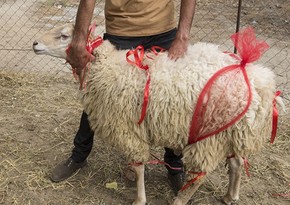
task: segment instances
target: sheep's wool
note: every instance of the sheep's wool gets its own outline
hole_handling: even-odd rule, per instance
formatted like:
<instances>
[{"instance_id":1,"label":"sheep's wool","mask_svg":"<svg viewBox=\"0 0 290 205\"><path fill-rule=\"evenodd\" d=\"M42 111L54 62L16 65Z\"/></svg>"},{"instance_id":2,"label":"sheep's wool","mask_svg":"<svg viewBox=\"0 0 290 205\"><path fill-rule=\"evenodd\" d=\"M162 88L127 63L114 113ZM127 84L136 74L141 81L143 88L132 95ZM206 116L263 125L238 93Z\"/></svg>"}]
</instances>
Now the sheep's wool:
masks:
<instances>
[{"instance_id":1,"label":"sheep's wool","mask_svg":"<svg viewBox=\"0 0 290 205\"><path fill-rule=\"evenodd\" d=\"M104 138L110 145L115 146L131 161L145 162L149 160L149 146L157 146L168 147L176 150L183 151L184 161L189 169L195 168L208 172L214 169L220 161L224 159L227 155L234 154L238 156L245 156L259 149L265 140L270 139L272 112L272 103L275 87L274 74L268 69L258 65L250 64L246 66L253 94L253 99L249 109L245 116L230 128L216 135L188 146L188 138L191 120L197 99L207 80L218 70L228 65L237 63L233 58L219 50L215 44L199 43L189 46L186 56L176 61L169 60L166 53L158 55L154 60L144 59L150 68L149 70L151 78L149 100L145 119L141 125L137 124L141 114L146 76L145 71L126 62L126 51L118 51L106 40L102 45L95 50L96 60L91 69L87 87L82 96L82 100L85 110L89 116L89 120L96 136ZM231 96L230 102L243 103L239 93ZM222 118L229 117L227 112L220 114ZM241 85L237 81L237 86ZM221 100L227 101L227 98Z\"/></svg>"}]
</instances>

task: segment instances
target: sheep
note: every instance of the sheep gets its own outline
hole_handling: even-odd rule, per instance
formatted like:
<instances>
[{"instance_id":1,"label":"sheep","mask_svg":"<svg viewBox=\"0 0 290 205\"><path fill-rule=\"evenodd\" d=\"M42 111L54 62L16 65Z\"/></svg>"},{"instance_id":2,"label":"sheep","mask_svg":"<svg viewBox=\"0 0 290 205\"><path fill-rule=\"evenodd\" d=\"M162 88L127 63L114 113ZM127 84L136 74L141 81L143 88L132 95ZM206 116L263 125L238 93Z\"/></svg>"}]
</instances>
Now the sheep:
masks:
<instances>
[{"instance_id":1,"label":"sheep","mask_svg":"<svg viewBox=\"0 0 290 205\"><path fill-rule=\"evenodd\" d=\"M235 203L239 198L239 190L241 178L241 171L244 164L243 158L261 149L267 140L271 133L273 101L275 94L275 75L271 70L261 65L247 64L246 68L252 92L252 101L246 114L229 128L212 136L192 144L188 144L188 137L195 105L202 89L210 77L221 68L237 63L237 59L219 50L217 45L199 42L189 46L185 56L175 61L169 60L166 52L160 54L153 59L145 57L144 61L149 67L148 71L151 77L149 102L147 107L145 119L141 124L137 124L142 107L144 86L148 80L143 70L127 62L126 57L128 50L118 50L108 41L104 40L102 44L92 52L97 57L92 65L87 81L87 88L80 93L84 111L88 114L91 127L98 137L102 137L108 144L117 148L121 153L125 155L129 162L141 162L141 165L133 166L137 180L137 196L134 205L146 205L144 178L144 163L149 161L150 155L150 147L168 147L174 149L176 153L182 153L185 166L187 170L193 170L199 173L194 179L195 183L187 188L180 191L172 203L174 205L185 205L205 179L204 174L212 172L225 157L229 166L229 185L228 190L222 201L229 205ZM44 54L66 59L66 50L72 38L73 25L68 24L53 29L45 34L33 43L33 49L36 54ZM236 102L243 106L246 102L245 96L248 90L241 88L245 82L238 78L235 83L235 91L223 97L221 104L225 105ZM217 87L214 92L224 92L224 87ZM221 118L225 118L227 113L220 112ZM219 83L223 84L223 78Z\"/></svg>"}]
</instances>

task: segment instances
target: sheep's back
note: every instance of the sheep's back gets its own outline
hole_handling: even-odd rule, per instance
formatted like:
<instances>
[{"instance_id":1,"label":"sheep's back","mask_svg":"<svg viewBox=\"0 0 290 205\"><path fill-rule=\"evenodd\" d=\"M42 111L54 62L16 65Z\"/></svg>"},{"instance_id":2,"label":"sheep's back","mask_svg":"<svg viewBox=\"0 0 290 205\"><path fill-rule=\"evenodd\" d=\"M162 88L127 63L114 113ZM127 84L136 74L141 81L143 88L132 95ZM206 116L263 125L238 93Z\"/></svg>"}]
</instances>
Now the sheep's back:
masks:
<instances>
[{"instance_id":1,"label":"sheep's back","mask_svg":"<svg viewBox=\"0 0 290 205\"><path fill-rule=\"evenodd\" d=\"M253 68L249 73L254 96L250 111L242 120L234 125L233 130L237 130L238 134L232 135L234 131L226 130L216 141L213 137L192 145L193 149L187 149L189 130L193 113L197 99L202 89L210 77L221 68L236 63L233 58L219 50L214 44L198 43L189 47L186 56L176 61L169 60L166 53L160 55L154 60L147 59L151 79L149 92L149 101L145 119L141 125L137 124L141 114L145 86L147 78L145 71L126 62L126 51L117 51L110 47L104 47L104 52L99 52L97 60L91 69L90 77L87 88L82 98L84 109L89 115L91 125L97 136L109 141L110 145L116 146L130 159L137 161L146 161L147 156L137 155L132 151L138 147L144 152L148 152L148 145L168 147L176 149L197 150L185 152L185 160L193 161L197 160L196 164L207 168L213 160L220 161L212 157L214 153L219 152L225 154L232 151L242 154L244 150L243 147L250 147L255 143L240 137L241 129L235 129L246 125L251 118L249 113L254 112L254 122L267 116L266 114L269 109L268 100L264 106L264 114L259 114L261 109L260 102L272 93L272 89L261 96L259 89L264 90L264 84L273 79L262 80L257 77L258 73ZM242 129L250 133L254 130L252 137L257 137L258 130L252 125ZM258 139L255 144L261 144Z\"/></svg>"},{"instance_id":2,"label":"sheep's back","mask_svg":"<svg viewBox=\"0 0 290 205\"><path fill-rule=\"evenodd\" d=\"M144 95L144 89L147 79L145 71L137 67L127 63L125 57L127 51L117 51L107 43L98 50L97 60L92 66L87 88L82 98L85 111L88 113L92 128L98 136L110 141L110 145L115 145L119 147L124 146L119 142L125 139L129 141L127 136L131 135L130 141L134 141L134 138L140 138L143 142L157 146L164 146L177 149L181 149L187 144L188 132L193 111L197 97L208 79L218 70L225 66L233 63L234 61L231 57L218 50L216 45L201 43L196 44L188 48L188 53L184 58L174 61L169 60L166 53L157 57L155 60L146 60L149 66L150 78L151 76L149 100L146 116L144 121L140 126L137 123L140 117ZM139 141L137 140L129 144L140 145Z\"/></svg>"},{"instance_id":3,"label":"sheep's back","mask_svg":"<svg viewBox=\"0 0 290 205\"><path fill-rule=\"evenodd\" d=\"M227 54L220 51L216 45L204 43L197 43L197 44L190 46L186 56L176 61L169 60L166 54L159 56L151 67L150 70L151 77L150 98L147 115L148 125L152 138L152 143L164 146L168 146L175 148L182 149L188 142L189 129L191 124L191 120L198 96L210 77L219 70L224 67L235 63L235 60ZM223 91L221 88L219 92Z\"/></svg>"}]
</instances>

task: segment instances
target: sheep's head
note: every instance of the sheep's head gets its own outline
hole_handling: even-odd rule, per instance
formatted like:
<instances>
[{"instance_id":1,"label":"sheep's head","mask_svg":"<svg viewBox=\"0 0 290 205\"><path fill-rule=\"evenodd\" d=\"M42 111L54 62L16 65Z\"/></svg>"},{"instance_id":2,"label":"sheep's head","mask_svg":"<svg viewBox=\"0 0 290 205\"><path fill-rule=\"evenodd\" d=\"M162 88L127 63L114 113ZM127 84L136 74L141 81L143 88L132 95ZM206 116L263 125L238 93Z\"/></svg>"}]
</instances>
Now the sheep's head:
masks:
<instances>
[{"instance_id":1,"label":"sheep's head","mask_svg":"<svg viewBox=\"0 0 290 205\"><path fill-rule=\"evenodd\" d=\"M46 33L33 43L33 49L35 53L39 55L43 54L65 59L66 57L66 50L72 39L72 37L74 26L71 24L67 24L62 26L54 28L48 32Z\"/></svg>"}]
</instances>

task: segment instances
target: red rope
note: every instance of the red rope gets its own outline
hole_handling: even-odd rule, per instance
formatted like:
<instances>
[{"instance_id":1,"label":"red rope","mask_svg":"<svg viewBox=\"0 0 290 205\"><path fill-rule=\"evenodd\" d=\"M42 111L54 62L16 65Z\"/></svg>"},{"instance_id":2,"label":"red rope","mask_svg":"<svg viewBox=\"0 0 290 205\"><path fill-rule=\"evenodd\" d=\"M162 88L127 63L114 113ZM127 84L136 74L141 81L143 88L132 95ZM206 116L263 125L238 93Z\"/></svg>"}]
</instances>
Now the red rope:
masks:
<instances>
[{"instance_id":1,"label":"red rope","mask_svg":"<svg viewBox=\"0 0 290 205\"><path fill-rule=\"evenodd\" d=\"M196 143L197 142L207 138L220 132L232 126L233 124L244 116L248 109L252 100L252 94L250 86L250 84L245 68L245 64L242 60L241 64L237 65L231 65L223 68L215 73L207 82L199 96L191 122L191 126L189 134L188 144ZM239 68L241 69L247 86L249 90L249 96L248 94L247 104L242 112L240 113L236 116L227 124L222 127L219 128L214 131L204 135L200 136L199 135L199 131L198 123L200 116L200 111L204 105L203 104L204 98L205 98L207 94L209 89L211 88L214 83L214 81L224 73L231 71L238 68Z\"/></svg>"},{"instance_id":2,"label":"red rope","mask_svg":"<svg viewBox=\"0 0 290 205\"><path fill-rule=\"evenodd\" d=\"M96 25L95 23L90 26L87 38L86 49L90 54L93 54L93 50L102 44L103 40L100 36L96 37L95 39L91 40L90 39L91 34L93 33L96 27ZM74 68L72 68L72 72L75 79L79 80L80 84L80 85L79 89L81 90L86 88L86 77L89 73L91 65L88 65L90 57L89 59L88 57L87 62L82 75L80 76L79 77L76 73L76 69ZM70 44L66 50L67 55L68 54L71 48L71 46Z\"/></svg>"},{"instance_id":3,"label":"red rope","mask_svg":"<svg viewBox=\"0 0 290 205\"><path fill-rule=\"evenodd\" d=\"M200 179L207 174L205 173L207 172L188 172L192 174L197 174L197 175L196 177L192 179L181 188L180 191L184 191L185 190L190 186L196 181Z\"/></svg>"},{"instance_id":4,"label":"red rope","mask_svg":"<svg viewBox=\"0 0 290 205\"><path fill-rule=\"evenodd\" d=\"M152 160L147 162L141 163L143 162L136 162L130 163L127 165L134 166L139 166L145 164L156 164L154 165L158 164L161 164L166 166L173 170L181 170L184 168L178 167L173 167L171 166L167 163L163 161L157 160Z\"/></svg>"},{"instance_id":5,"label":"red rope","mask_svg":"<svg viewBox=\"0 0 290 205\"><path fill-rule=\"evenodd\" d=\"M128 63L135 65L140 68L146 71L147 81L144 90L144 94L142 107L141 116L138 122L139 126L141 124L144 119L146 115L146 111L148 103L149 95L150 76L149 71L149 66L147 65L143 65L144 51L144 47L141 45L139 45L133 50L128 51L126 54L126 59ZM129 58L132 54L134 58L134 60L132 60Z\"/></svg>"},{"instance_id":6,"label":"red rope","mask_svg":"<svg viewBox=\"0 0 290 205\"><path fill-rule=\"evenodd\" d=\"M246 173L249 178L250 176L249 170L250 166L250 165L247 159L243 157L242 158L244 162L244 168ZM227 159L233 158L236 156L233 154L229 156L228 155Z\"/></svg>"},{"instance_id":7,"label":"red rope","mask_svg":"<svg viewBox=\"0 0 290 205\"><path fill-rule=\"evenodd\" d=\"M183 168L181 167L173 167L169 165L169 164L165 162L160 160L158 157L151 153L151 157L152 156L157 160L152 160L144 163L140 162L133 162L128 164L128 165L135 166L139 166L143 164L162 164L168 167L173 170L183 170Z\"/></svg>"},{"instance_id":8,"label":"red rope","mask_svg":"<svg viewBox=\"0 0 290 205\"><path fill-rule=\"evenodd\" d=\"M279 116L278 110L276 106L276 97L280 96L281 95L281 91L277 91L275 94L275 97L273 101L273 114L272 127L272 131L270 143L273 144L276 137L278 124L278 114Z\"/></svg>"},{"instance_id":9,"label":"red rope","mask_svg":"<svg viewBox=\"0 0 290 205\"><path fill-rule=\"evenodd\" d=\"M248 177L250 177L250 175L249 171L250 165L247 159L245 158L243 158L244 162L244 168Z\"/></svg>"},{"instance_id":10,"label":"red rope","mask_svg":"<svg viewBox=\"0 0 290 205\"><path fill-rule=\"evenodd\" d=\"M284 197L290 197L290 193L286 194L272 194L272 196L277 197L277 196Z\"/></svg>"},{"instance_id":11,"label":"red rope","mask_svg":"<svg viewBox=\"0 0 290 205\"><path fill-rule=\"evenodd\" d=\"M128 63L135 65L140 68L146 71L147 80L146 83L144 90L143 101L142 107L141 116L138 122L139 126L142 123L146 115L146 112L149 100L149 92L150 80L149 66L143 64L144 52L144 47L141 45L140 45L135 48L136 49L130 50L126 53L126 59ZM158 46L152 46L150 51L148 52L152 51L153 54L158 55L159 52L163 52L166 50ZM134 59L132 60L131 61L130 56L133 56ZM151 57L146 55L149 59L154 59Z\"/></svg>"},{"instance_id":12,"label":"red rope","mask_svg":"<svg viewBox=\"0 0 290 205\"><path fill-rule=\"evenodd\" d=\"M290 197L290 193L286 194L278 193L274 194L272 194L272 196L277 197ZM290 187L290 184L289 185Z\"/></svg>"},{"instance_id":13,"label":"red rope","mask_svg":"<svg viewBox=\"0 0 290 205\"><path fill-rule=\"evenodd\" d=\"M240 58L234 54L229 54L237 60L241 59L239 64L230 65L223 68L216 72L208 81L205 85L200 94L197 101L192 118L189 132L188 143L189 144L195 143L199 141L207 138L227 129L244 116L249 108L252 100L252 93L247 73L245 67L247 63L251 63L260 58L262 54L269 46L265 42L261 41L261 42L256 39L255 34L252 28L247 28L231 36L235 46L239 52ZM246 106L241 109L244 109L235 115L231 121L227 122L225 120L224 124L219 124L215 129L209 128L205 129L204 126L207 107L210 101L216 103L215 105L218 106L216 99L212 99L210 93L215 83L219 78L221 76L225 74L234 70L241 71L248 91L247 101Z\"/></svg>"}]
</instances>

